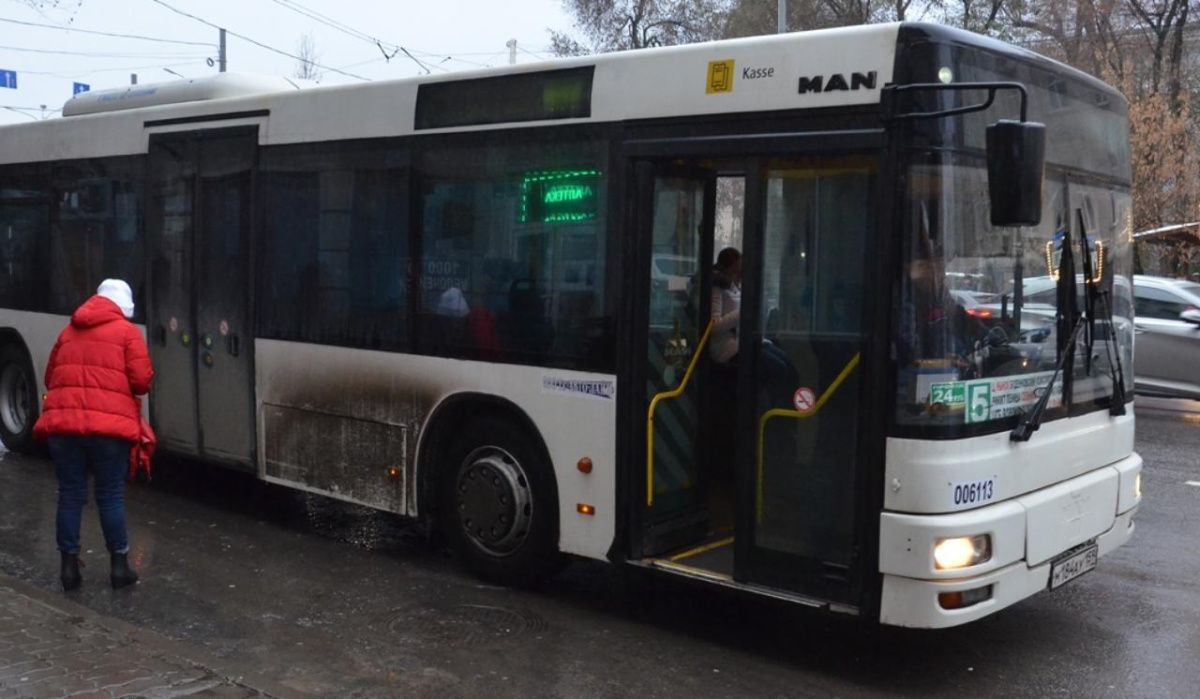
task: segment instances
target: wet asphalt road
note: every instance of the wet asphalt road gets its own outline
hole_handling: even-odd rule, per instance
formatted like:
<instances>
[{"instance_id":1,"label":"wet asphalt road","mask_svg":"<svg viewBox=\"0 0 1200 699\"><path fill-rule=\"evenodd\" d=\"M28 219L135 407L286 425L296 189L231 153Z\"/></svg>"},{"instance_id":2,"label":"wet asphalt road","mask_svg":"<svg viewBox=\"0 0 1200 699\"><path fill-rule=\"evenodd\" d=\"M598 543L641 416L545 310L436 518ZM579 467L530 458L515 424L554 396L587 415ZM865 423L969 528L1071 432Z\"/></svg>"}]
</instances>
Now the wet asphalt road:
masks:
<instances>
[{"instance_id":1,"label":"wet asphalt road","mask_svg":"<svg viewBox=\"0 0 1200 699\"><path fill-rule=\"evenodd\" d=\"M690 696L717 697L929 695L1193 697L1200 691L1200 488L1185 483L1200 480L1200 403L1138 399L1138 449L1146 460L1143 501L1133 542L1101 560L1098 569L1054 593L1045 593L976 624L939 633L888 629L866 634L854 621L661 581L622 595L618 573L603 564L577 563L536 594L485 586L459 571L448 557L426 545L423 532L398 518L260 484L236 474L184 464L161 468L154 487L134 486L128 497L133 558L144 580L131 594L113 593L104 583L108 567L92 506L84 513L85 587L74 599L98 612L201 646L223 663L225 674L251 673L298 691L327 696L602 697ZM0 571L49 590L57 590L53 527L55 485L48 461L0 453Z\"/></svg>"}]
</instances>

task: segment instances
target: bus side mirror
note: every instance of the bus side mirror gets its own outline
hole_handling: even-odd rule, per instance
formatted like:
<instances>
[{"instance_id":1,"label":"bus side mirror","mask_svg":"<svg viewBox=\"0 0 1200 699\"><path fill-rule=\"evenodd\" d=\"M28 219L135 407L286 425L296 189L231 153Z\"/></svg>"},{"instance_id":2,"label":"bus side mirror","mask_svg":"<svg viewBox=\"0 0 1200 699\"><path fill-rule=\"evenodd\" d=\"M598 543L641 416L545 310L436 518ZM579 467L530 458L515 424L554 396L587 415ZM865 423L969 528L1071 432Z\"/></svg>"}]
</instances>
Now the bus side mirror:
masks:
<instances>
[{"instance_id":1,"label":"bus side mirror","mask_svg":"<svg viewBox=\"0 0 1200 699\"><path fill-rule=\"evenodd\" d=\"M1000 120L986 128L986 143L991 225L996 226L1033 226L1040 223L1042 209L1041 200L1044 168L1045 128L1041 123Z\"/></svg>"}]
</instances>

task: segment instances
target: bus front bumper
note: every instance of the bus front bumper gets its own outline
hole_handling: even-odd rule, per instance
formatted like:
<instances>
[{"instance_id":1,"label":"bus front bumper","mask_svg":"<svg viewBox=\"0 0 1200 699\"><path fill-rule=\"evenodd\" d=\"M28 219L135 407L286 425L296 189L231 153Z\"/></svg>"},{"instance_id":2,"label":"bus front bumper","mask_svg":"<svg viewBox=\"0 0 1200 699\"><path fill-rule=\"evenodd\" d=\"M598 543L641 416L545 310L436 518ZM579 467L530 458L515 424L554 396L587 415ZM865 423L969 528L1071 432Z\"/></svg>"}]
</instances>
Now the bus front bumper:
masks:
<instances>
[{"instance_id":1,"label":"bus front bumper","mask_svg":"<svg viewBox=\"0 0 1200 699\"><path fill-rule=\"evenodd\" d=\"M1059 484L1011 500L963 512L938 515L911 515L885 512L881 517L880 569L883 575L880 614L880 623L917 628L945 628L974 621L1049 588L1052 566L1071 552L1095 543L1100 558L1129 540L1134 530L1134 519L1140 500L1141 459L1136 453L1116 463ZM938 571L927 552L940 537L987 533L992 539L992 557L988 562L959 571ZM984 599L959 608L947 608L938 595L958 592ZM1066 539L1064 532L1074 529L1073 535Z\"/></svg>"}]
</instances>

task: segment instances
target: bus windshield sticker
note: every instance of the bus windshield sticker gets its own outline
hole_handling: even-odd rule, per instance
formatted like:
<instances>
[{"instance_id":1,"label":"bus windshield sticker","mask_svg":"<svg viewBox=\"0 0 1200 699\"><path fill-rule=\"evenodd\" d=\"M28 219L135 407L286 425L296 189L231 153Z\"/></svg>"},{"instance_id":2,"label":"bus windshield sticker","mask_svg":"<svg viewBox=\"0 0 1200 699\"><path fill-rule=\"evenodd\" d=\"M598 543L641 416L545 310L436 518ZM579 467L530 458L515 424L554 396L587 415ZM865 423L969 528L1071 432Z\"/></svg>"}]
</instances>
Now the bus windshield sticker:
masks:
<instances>
[{"instance_id":1,"label":"bus windshield sticker","mask_svg":"<svg viewBox=\"0 0 1200 699\"><path fill-rule=\"evenodd\" d=\"M956 381L934 383L930 386L929 401L930 406L938 405L948 409L956 408L961 409L966 404L966 392L965 383Z\"/></svg>"},{"instance_id":2,"label":"bus windshield sticker","mask_svg":"<svg viewBox=\"0 0 1200 699\"><path fill-rule=\"evenodd\" d=\"M1008 376L968 381L963 384L965 388L965 421L970 424L1018 415L1037 402L1055 372L1046 371L1022 375ZM1055 382L1047 407L1056 408L1062 405L1062 382Z\"/></svg>"},{"instance_id":3,"label":"bus windshield sticker","mask_svg":"<svg viewBox=\"0 0 1200 699\"><path fill-rule=\"evenodd\" d=\"M565 393L590 397L610 401L615 398L615 381L607 379L601 380L565 378L566 377L543 376L543 392Z\"/></svg>"}]
</instances>

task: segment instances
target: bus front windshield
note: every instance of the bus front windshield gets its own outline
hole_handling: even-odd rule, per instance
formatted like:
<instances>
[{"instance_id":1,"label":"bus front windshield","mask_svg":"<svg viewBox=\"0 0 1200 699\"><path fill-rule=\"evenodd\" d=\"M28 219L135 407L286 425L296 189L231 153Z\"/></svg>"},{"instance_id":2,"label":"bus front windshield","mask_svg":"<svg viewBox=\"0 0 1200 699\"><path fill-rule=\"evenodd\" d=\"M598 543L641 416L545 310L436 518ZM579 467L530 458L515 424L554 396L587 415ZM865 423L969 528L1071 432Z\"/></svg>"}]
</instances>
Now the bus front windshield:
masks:
<instances>
[{"instance_id":1,"label":"bus front windshield","mask_svg":"<svg viewBox=\"0 0 1200 699\"><path fill-rule=\"evenodd\" d=\"M933 428L932 436L950 437L1009 429L1049 389L1046 420L1109 405L1117 362L1124 369L1126 385L1131 388L1130 365L1132 341L1129 223L1129 194L1126 188L1083 181L1048 168L1043 189L1043 212L1039 226L1002 228L990 226L986 163L978 156L931 151L910 161L902 223L904 231L903 271L896 300L893 352L898 368L897 425L912 428ZM1070 376L1050 382L1059 360L1058 275L1064 231L1070 231L1077 274L1078 309L1085 309L1078 218L1081 213L1088 233L1092 279L1103 291L1114 321L1109 326L1104 305L1097 305L1090 358L1081 332Z\"/></svg>"}]
</instances>

